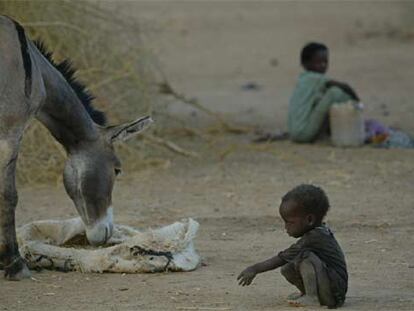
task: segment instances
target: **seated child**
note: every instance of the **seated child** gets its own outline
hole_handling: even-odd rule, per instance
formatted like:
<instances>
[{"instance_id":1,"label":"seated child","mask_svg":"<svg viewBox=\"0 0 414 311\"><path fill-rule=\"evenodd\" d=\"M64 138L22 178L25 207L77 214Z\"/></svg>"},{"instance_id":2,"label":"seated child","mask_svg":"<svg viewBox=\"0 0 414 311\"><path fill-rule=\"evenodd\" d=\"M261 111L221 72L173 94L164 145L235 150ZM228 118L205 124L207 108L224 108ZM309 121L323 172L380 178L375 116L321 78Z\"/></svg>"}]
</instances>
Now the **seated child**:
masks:
<instances>
[{"instance_id":1,"label":"seated child","mask_svg":"<svg viewBox=\"0 0 414 311\"><path fill-rule=\"evenodd\" d=\"M298 142L311 142L317 139L322 130L328 125L328 115L331 104L345 102L351 100L360 101L354 90L347 84L330 79L325 74L328 67L328 49L325 45L318 43L309 43L301 50L301 63L305 70L299 77L297 84L290 99L288 117L288 129L291 140Z\"/></svg>"},{"instance_id":2,"label":"seated child","mask_svg":"<svg viewBox=\"0 0 414 311\"><path fill-rule=\"evenodd\" d=\"M281 267L281 273L288 281L299 289L299 293L290 295L288 299L289 303L295 306L324 305L333 308L339 307L344 303L348 282L348 275L344 255L338 243L330 229L322 221L329 208L329 201L324 191L319 187L304 184L296 187L283 196L279 212L285 224L285 228L288 235L299 239L296 243L271 258L248 267L238 275L239 284L243 286L250 285L257 274Z\"/></svg>"}]
</instances>

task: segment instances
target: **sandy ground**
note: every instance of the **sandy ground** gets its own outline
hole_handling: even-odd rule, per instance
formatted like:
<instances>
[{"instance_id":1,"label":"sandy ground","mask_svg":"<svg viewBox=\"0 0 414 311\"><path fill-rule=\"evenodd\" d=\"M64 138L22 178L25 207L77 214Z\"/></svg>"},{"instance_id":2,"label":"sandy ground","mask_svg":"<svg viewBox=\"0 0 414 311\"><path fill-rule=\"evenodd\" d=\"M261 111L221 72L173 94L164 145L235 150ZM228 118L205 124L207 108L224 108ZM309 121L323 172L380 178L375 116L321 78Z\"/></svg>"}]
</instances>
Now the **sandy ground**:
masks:
<instances>
[{"instance_id":1,"label":"sandy ground","mask_svg":"<svg viewBox=\"0 0 414 311\"><path fill-rule=\"evenodd\" d=\"M164 225L184 217L193 217L202 224L195 244L203 259L203 266L191 273L129 275L65 273L45 271L33 274L35 279L10 283L0 278L0 310L290 310L284 298L294 290L277 271L260 275L249 289L237 286L235 278L244 267L272 255L294 242L284 232L277 210L281 196L297 184L309 182L323 186L330 198L332 208L327 218L346 254L350 277L349 291L344 310L414 310L414 238L413 205L414 162L412 150L336 149L326 144L300 145L283 142L260 146L249 144L251 136L214 136L214 145L197 138L174 137L180 144L201 154L200 159L189 159L174 155L168 168L149 169L134 174L125 172L114 190L115 218L118 223L141 227ZM414 134L412 95L414 41L406 39L404 27L408 27L409 8L406 3L390 2L315 2L157 1L153 2L124 2L122 10L132 18L140 18L147 35L146 42L160 58L160 63L170 81L177 89L197 98L209 107L225 113L231 118L268 129L284 128L288 99L299 71L297 56L302 45L309 40L325 41L330 47L332 54L331 76L348 81L357 89L367 106L366 116L377 118L388 124L398 126ZM61 187L40 187L20 188L20 200L17 215L18 225L34 220L76 216L75 210ZM208 120L176 103L171 110L190 124L202 124ZM254 82L261 87L256 91L243 91L240 86L248 82Z\"/></svg>"}]
</instances>

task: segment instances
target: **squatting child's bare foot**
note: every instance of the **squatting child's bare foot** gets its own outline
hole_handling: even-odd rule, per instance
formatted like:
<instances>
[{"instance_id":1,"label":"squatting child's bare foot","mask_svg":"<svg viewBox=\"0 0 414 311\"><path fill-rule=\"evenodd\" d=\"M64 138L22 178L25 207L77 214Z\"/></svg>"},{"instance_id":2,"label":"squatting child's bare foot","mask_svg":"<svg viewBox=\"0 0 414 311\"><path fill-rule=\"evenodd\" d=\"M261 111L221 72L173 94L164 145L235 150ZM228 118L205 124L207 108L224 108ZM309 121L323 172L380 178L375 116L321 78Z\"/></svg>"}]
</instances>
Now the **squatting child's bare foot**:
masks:
<instances>
[{"instance_id":1,"label":"squatting child's bare foot","mask_svg":"<svg viewBox=\"0 0 414 311\"><path fill-rule=\"evenodd\" d=\"M313 297L305 295L294 300L288 300L288 302L291 306L298 307L316 306L320 306L319 299L318 301L317 297Z\"/></svg>"},{"instance_id":2,"label":"squatting child's bare foot","mask_svg":"<svg viewBox=\"0 0 414 311\"><path fill-rule=\"evenodd\" d=\"M296 292L289 294L287 298L288 301L291 301L296 300L303 296L304 296L304 294L300 292Z\"/></svg>"}]
</instances>

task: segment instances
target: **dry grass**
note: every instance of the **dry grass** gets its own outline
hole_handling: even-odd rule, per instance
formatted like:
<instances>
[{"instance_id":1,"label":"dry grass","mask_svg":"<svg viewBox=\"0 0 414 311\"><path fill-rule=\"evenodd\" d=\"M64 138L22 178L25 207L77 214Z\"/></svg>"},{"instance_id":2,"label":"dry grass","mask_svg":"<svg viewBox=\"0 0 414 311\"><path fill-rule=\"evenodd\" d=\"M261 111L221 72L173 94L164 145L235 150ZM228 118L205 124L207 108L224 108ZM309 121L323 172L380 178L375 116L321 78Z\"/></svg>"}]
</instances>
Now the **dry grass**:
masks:
<instances>
[{"instance_id":1,"label":"dry grass","mask_svg":"<svg viewBox=\"0 0 414 311\"><path fill-rule=\"evenodd\" d=\"M126 22L118 19L117 15L102 8L98 2L84 1L54 0L56 1L0 1L0 12L19 21L25 28L31 39L41 38L54 54L54 58L59 61L67 57L71 59L78 70L77 77L88 86L89 90L97 97L93 105L106 112L111 123L125 122L140 115L151 113L151 107L158 98L153 87L155 79L151 65L152 57L144 48L140 39L140 29L137 23L133 21ZM39 122L34 122L25 133L19 159L17 177L20 183L60 182L65 155L62 148ZM121 157L131 169L136 169L144 165L158 163L157 159L147 162L138 142L133 148L121 144L118 149Z\"/></svg>"}]
</instances>

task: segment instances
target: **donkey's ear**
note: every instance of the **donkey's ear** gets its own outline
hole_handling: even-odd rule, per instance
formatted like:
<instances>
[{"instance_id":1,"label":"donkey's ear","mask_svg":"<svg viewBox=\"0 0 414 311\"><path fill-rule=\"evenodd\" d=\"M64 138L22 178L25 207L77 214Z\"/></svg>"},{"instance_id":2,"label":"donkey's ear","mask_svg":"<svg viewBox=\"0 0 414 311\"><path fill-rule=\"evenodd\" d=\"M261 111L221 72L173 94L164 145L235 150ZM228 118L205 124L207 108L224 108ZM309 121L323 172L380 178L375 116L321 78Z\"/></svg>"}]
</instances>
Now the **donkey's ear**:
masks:
<instances>
[{"instance_id":1,"label":"donkey's ear","mask_svg":"<svg viewBox=\"0 0 414 311\"><path fill-rule=\"evenodd\" d=\"M132 122L116 126L113 126L106 128L106 134L108 138L111 142L120 141L124 141L132 137L146 129L153 121L150 116L146 116L138 119Z\"/></svg>"}]
</instances>

